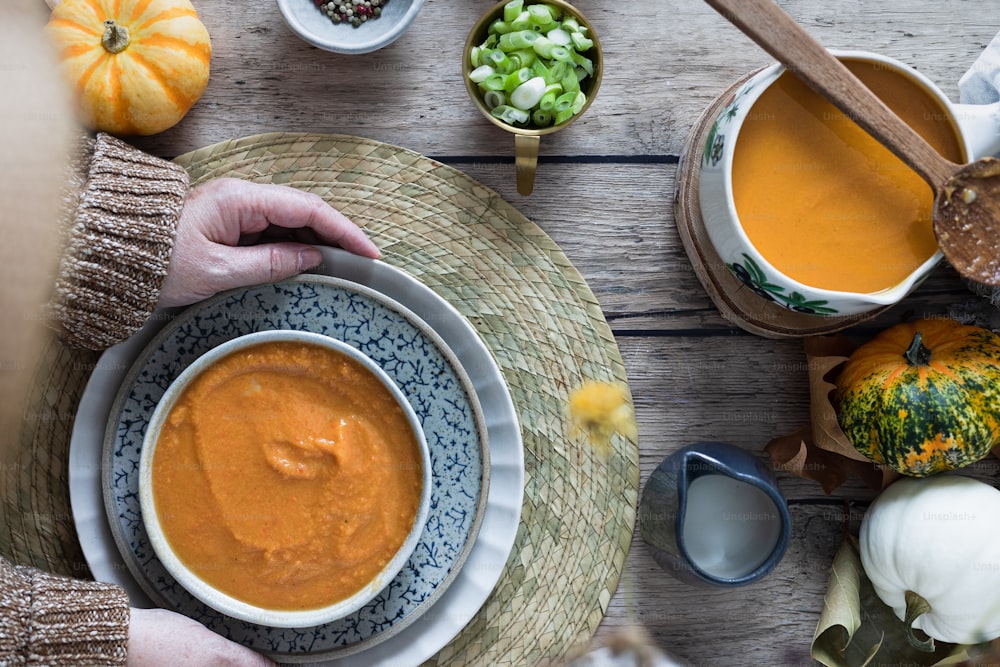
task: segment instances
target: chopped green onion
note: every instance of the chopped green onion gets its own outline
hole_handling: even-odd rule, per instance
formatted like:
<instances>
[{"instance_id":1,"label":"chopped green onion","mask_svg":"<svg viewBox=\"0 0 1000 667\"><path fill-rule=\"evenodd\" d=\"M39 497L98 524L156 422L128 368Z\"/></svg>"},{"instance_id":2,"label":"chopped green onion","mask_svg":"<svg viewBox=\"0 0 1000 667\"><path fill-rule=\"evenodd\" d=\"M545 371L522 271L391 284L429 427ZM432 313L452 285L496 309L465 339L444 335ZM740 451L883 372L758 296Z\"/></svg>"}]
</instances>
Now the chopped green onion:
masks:
<instances>
[{"instance_id":1,"label":"chopped green onion","mask_svg":"<svg viewBox=\"0 0 1000 667\"><path fill-rule=\"evenodd\" d=\"M533 74L530 68L522 68L506 75L503 88L505 92L510 93L512 92L521 85L533 77Z\"/></svg>"},{"instance_id":2,"label":"chopped green onion","mask_svg":"<svg viewBox=\"0 0 1000 667\"><path fill-rule=\"evenodd\" d=\"M588 37L589 29L573 16L562 16L562 10L550 4L536 0L508 0L490 26L483 42L470 48L468 59L472 65L468 77L480 89L485 105L493 116L511 125L542 127L563 123L582 111L588 100L583 90L587 88L587 79L595 74L594 62L583 54L594 48L595 41Z\"/></svg>"},{"instance_id":3,"label":"chopped green onion","mask_svg":"<svg viewBox=\"0 0 1000 667\"><path fill-rule=\"evenodd\" d=\"M508 105L501 105L491 109L491 114L495 117L500 119L510 124L522 124L527 122L531 115L526 111L520 110Z\"/></svg>"},{"instance_id":4,"label":"chopped green onion","mask_svg":"<svg viewBox=\"0 0 1000 667\"><path fill-rule=\"evenodd\" d=\"M508 23L511 22L520 15L523 10L523 0L510 0L504 7L503 20Z\"/></svg>"},{"instance_id":5,"label":"chopped green onion","mask_svg":"<svg viewBox=\"0 0 1000 667\"><path fill-rule=\"evenodd\" d=\"M515 65L505 53L499 49L494 49L487 56L484 64L489 64L493 66L498 73L507 74L515 70Z\"/></svg>"},{"instance_id":6,"label":"chopped green onion","mask_svg":"<svg viewBox=\"0 0 1000 667\"><path fill-rule=\"evenodd\" d=\"M545 127L551 125L553 120L553 115L548 111L537 109L531 115L531 119L534 125L541 127Z\"/></svg>"},{"instance_id":7,"label":"chopped green onion","mask_svg":"<svg viewBox=\"0 0 1000 667\"><path fill-rule=\"evenodd\" d=\"M489 110L506 103L506 98L503 92L498 90L488 90L484 95L484 102Z\"/></svg>"},{"instance_id":8,"label":"chopped green onion","mask_svg":"<svg viewBox=\"0 0 1000 667\"><path fill-rule=\"evenodd\" d=\"M503 90L505 82L505 75L498 73L494 73L478 84L483 90Z\"/></svg>"},{"instance_id":9,"label":"chopped green onion","mask_svg":"<svg viewBox=\"0 0 1000 667\"><path fill-rule=\"evenodd\" d=\"M571 41L575 50L582 53L587 51L592 48L594 44L592 40L586 37L582 34L578 32L575 32L570 34Z\"/></svg>"},{"instance_id":10,"label":"chopped green onion","mask_svg":"<svg viewBox=\"0 0 1000 667\"><path fill-rule=\"evenodd\" d=\"M498 20L492 23L487 31L492 35L502 35L511 32L512 28L510 22Z\"/></svg>"},{"instance_id":11,"label":"chopped green onion","mask_svg":"<svg viewBox=\"0 0 1000 667\"><path fill-rule=\"evenodd\" d=\"M567 62L571 61L572 50L564 46L559 45L555 45L551 48L550 57L555 60L560 61Z\"/></svg>"},{"instance_id":12,"label":"chopped green onion","mask_svg":"<svg viewBox=\"0 0 1000 667\"><path fill-rule=\"evenodd\" d=\"M564 78L571 72L570 66L565 61L554 61L545 76L547 83L561 83Z\"/></svg>"},{"instance_id":13,"label":"chopped green onion","mask_svg":"<svg viewBox=\"0 0 1000 667\"><path fill-rule=\"evenodd\" d=\"M510 21L511 30L515 31L530 30L532 25L529 11L522 11L514 20Z\"/></svg>"},{"instance_id":14,"label":"chopped green onion","mask_svg":"<svg viewBox=\"0 0 1000 667\"><path fill-rule=\"evenodd\" d=\"M544 91L542 97L539 101L538 108L547 111L552 111L554 108L556 99L564 92L562 86L558 83L547 85Z\"/></svg>"},{"instance_id":15,"label":"chopped green onion","mask_svg":"<svg viewBox=\"0 0 1000 667\"><path fill-rule=\"evenodd\" d=\"M481 65L475 69L469 74L469 78L474 82L478 84L485 80L489 76L495 73L495 69L488 65Z\"/></svg>"},{"instance_id":16,"label":"chopped green onion","mask_svg":"<svg viewBox=\"0 0 1000 667\"><path fill-rule=\"evenodd\" d=\"M522 30L520 31L510 32L503 35L499 38L498 45L499 49L505 52L509 52L524 49L532 48L533 44L539 37L538 33L530 30Z\"/></svg>"},{"instance_id":17,"label":"chopped green onion","mask_svg":"<svg viewBox=\"0 0 1000 667\"><path fill-rule=\"evenodd\" d=\"M538 59L536 54L532 49L528 48L508 53L509 58L520 67L532 67Z\"/></svg>"},{"instance_id":18,"label":"chopped green onion","mask_svg":"<svg viewBox=\"0 0 1000 667\"><path fill-rule=\"evenodd\" d=\"M544 92L546 87L544 78L539 77L535 77L528 80L523 83L510 93L509 101L513 106L526 111L533 109L538 103Z\"/></svg>"},{"instance_id":19,"label":"chopped green onion","mask_svg":"<svg viewBox=\"0 0 1000 667\"><path fill-rule=\"evenodd\" d=\"M571 55L571 59L574 64L584 69L589 76L593 76L594 70L592 61L584 56L574 51Z\"/></svg>"},{"instance_id":20,"label":"chopped green onion","mask_svg":"<svg viewBox=\"0 0 1000 667\"><path fill-rule=\"evenodd\" d=\"M532 47L538 55L544 58L551 59L552 57L551 52L555 45L546 37L539 34L536 40L532 43Z\"/></svg>"},{"instance_id":21,"label":"chopped green onion","mask_svg":"<svg viewBox=\"0 0 1000 667\"><path fill-rule=\"evenodd\" d=\"M547 38L555 44L559 46L566 46L571 44L571 38L570 33L561 28L556 28L549 31L546 35Z\"/></svg>"},{"instance_id":22,"label":"chopped green onion","mask_svg":"<svg viewBox=\"0 0 1000 667\"><path fill-rule=\"evenodd\" d=\"M571 109L576 97L576 92L566 92L559 96L556 100L554 108L557 113L567 109Z\"/></svg>"},{"instance_id":23,"label":"chopped green onion","mask_svg":"<svg viewBox=\"0 0 1000 667\"><path fill-rule=\"evenodd\" d=\"M561 79L560 83L564 91L569 92L576 92L580 90L579 82L574 71L570 71L566 76Z\"/></svg>"},{"instance_id":24,"label":"chopped green onion","mask_svg":"<svg viewBox=\"0 0 1000 667\"><path fill-rule=\"evenodd\" d=\"M527 9L531 22L537 25L542 25L551 23L557 20L561 13L558 9L550 5L543 4L530 5Z\"/></svg>"},{"instance_id":25,"label":"chopped green onion","mask_svg":"<svg viewBox=\"0 0 1000 667\"><path fill-rule=\"evenodd\" d=\"M564 123L575 115L572 110L572 108L568 108L561 111L556 111L554 118L554 124L557 125Z\"/></svg>"}]
</instances>

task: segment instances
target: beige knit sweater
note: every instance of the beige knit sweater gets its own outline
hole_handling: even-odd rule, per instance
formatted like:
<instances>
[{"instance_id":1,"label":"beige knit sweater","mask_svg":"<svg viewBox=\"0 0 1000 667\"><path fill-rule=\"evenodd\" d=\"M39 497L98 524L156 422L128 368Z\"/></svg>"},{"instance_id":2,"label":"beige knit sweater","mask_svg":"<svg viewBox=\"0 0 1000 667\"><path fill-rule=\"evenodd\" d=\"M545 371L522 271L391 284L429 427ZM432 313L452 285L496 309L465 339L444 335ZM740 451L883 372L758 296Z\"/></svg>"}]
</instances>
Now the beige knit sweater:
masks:
<instances>
[{"instance_id":1,"label":"beige knit sweater","mask_svg":"<svg viewBox=\"0 0 1000 667\"><path fill-rule=\"evenodd\" d=\"M34 568L14 566L0 559L0 662L7 665L125 665L129 615L128 597L120 588L101 583L71 580L44 573Z\"/></svg>"},{"instance_id":2,"label":"beige knit sweater","mask_svg":"<svg viewBox=\"0 0 1000 667\"><path fill-rule=\"evenodd\" d=\"M188 189L187 173L180 167L146 154L110 136L101 134L80 140L64 195L66 209L63 230L63 252L59 262L54 294L47 307L47 321L69 345L98 350L120 342L139 329L154 310L169 263L177 223ZM128 637L129 601L123 590L112 585L53 576L29 567L16 567L0 559L0 664L28 664L105 665L124 664Z\"/></svg>"},{"instance_id":3,"label":"beige knit sweater","mask_svg":"<svg viewBox=\"0 0 1000 667\"><path fill-rule=\"evenodd\" d=\"M106 134L100 134L95 138L81 140L65 197L70 216L65 229L65 247L58 272L55 295L49 307L49 320L67 343L80 348L101 350L123 340L140 328L154 310L169 263L176 227L188 188L188 176L181 167L146 154Z\"/></svg>"}]
</instances>

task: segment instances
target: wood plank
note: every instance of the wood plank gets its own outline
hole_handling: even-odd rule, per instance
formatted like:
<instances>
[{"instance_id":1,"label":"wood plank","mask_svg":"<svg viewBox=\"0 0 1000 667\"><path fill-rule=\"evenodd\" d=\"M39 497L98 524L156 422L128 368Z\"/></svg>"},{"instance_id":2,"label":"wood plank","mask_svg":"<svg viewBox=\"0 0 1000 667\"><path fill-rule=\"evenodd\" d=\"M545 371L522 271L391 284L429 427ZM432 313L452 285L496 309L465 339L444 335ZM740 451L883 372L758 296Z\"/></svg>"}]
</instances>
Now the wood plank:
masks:
<instances>
[{"instance_id":1,"label":"wood plank","mask_svg":"<svg viewBox=\"0 0 1000 667\"><path fill-rule=\"evenodd\" d=\"M228 138L277 130L357 134L409 148L426 155L512 155L514 143L508 134L486 122L469 100L460 74L461 51L467 32L487 5L428 1L409 31L389 47L372 54L348 56L321 51L302 42L285 25L274 2L233 4L200 0L196 6L213 39L212 75L207 93L178 127L136 143L157 154L172 156ZM575 3L590 19L605 46L605 78L590 111L570 128L542 140L542 155L676 155L694 119L722 89L742 74L770 62L770 58L706 5L688 0L650 0L640 5L581 0ZM916 3L906 0L824 2L820 0L785 0L781 4L827 46L871 50L893 56L921 70L955 97L957 80L1000 27L1000 20L985 15L979 2Z\"/></svg>"},{"instance_id":2,"label":"wood plank","mask_svg":"<svg viewBox=\"0 0 1000 667\"><path fill-rule=\"evenodd\" d=\"M516 193L512 163L472 159L450 163L495 190L555 240L590 284L615 332L739 332L737 325L721 316L696 277L677 234L672 203L677 171L676 163L646 164L615 162L541 161L533 195L524 198ZM970 292L950 267L942 265L906 302L884 314L869 329L915 316L947 313L951 308L985 313L994 310ZM572 184L572 197L565 196L567 182Z\"/></svg>"},{"instance_id":3,"label":"wood plank","mask_svg":"<svg viewBox=\"0 0 1000 667\"><path fill-rule=\"evenodd\" d=\"M644 625L658 645L695 664L809 664L808 649L822 606L830 565L848 519L855 532L866 508L877 493L854 479L827 497L817 483L781 473L778 482L792 509L793 531L788 553L775 571L759 583L733 590L702 589L681 583L657 567L637 532L620 585L593 642L608 641L617 629L635 622ZM625 336L618 339L635 400L640 436L640 470L642 487L660 461L680 446L702 440L722 440L759 453L771 438L791 432L808 422L807 370L803 351L798 341L773 341L751 336ZM1000 477L1000 461L990 458L964 469L963 473L996 483Z\"/></svg>"},{"instance_id":4,"label":"wood plank","mask_svg":"<svg viewBox=\"0 0 1000 667\"><path fill-rule=\"evenodd\" d=\"M235 4L216 0L194 0L213 38L212 78L207 93L180 125L160 135L136 140L137 145L167 158L232 137L275 131L327 132L359 135L402 146L459 168L493 189L553 237L590 284L616 334L635 398L640 434L640 472L643 485L656 465L679 446L698 440L725 440L759 453L769 439L793 431L808 421L806 369L801 340L776 341L750 336L718 313L693 273L674 227L672 202L678 155L697 116L733 81L771 59L709 7L693 0L648 0L639 4L574 0L596 28L605 48L605 76L601 91L586 115L565 131L543 138L535 193L523 198L514 189L512 137L480 117L461 81L460 52L467 31L490 3L428 1L412 28L393 45L374 54L347 57L308 47L288 30L273 2ZM594 639L599 643L625 624L645 624L658 644L697 664L810 664L808 649L826 588L828 570L841 536L845 500L850 521L857 522L874 493L854 480L826 498L816 483L782 474L781 487L791 502L794 534L788 555L773 574L756 585L730 591L697 589L677 581L659 569L640 540L634 540L620 586ZM957 100L957 81L1000 28L1000 19L979 2L778 0L780 4L827 46L878 51L916 67ZM852 331L858 338L899 319L952 312L967 313L1000 327L1000 311L985 307L948 268L941 267L912 296L875 322ZM992 459L969 469L978 476L995 480L999 466Z\"/></svg>"}]
</instances>

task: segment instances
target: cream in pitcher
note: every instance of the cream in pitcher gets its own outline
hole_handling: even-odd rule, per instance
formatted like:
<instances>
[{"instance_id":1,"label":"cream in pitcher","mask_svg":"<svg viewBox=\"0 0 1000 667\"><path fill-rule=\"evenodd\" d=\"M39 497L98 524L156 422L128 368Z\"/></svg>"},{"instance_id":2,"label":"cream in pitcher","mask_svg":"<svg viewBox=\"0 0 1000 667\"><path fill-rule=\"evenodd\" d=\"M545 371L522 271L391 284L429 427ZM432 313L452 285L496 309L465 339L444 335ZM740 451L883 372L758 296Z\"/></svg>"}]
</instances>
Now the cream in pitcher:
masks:
<instances>
[{"instance_id":1,"label":"cream in pitcher","mask_svg":"<svg viewBox=\"0 0 1000 667\"><path fill-rule=\"evenodd\" d=\"M758 580L772 571L782 559L790 539L791 520L787 504L778 486L775 473L751 452L731 444L720 442L697 442L681 448L662 461L648 479L640 500L639 511L640 533L656 562L668 573L687 583L727 587L743 586Z\"/></svg>"}]
</instances>

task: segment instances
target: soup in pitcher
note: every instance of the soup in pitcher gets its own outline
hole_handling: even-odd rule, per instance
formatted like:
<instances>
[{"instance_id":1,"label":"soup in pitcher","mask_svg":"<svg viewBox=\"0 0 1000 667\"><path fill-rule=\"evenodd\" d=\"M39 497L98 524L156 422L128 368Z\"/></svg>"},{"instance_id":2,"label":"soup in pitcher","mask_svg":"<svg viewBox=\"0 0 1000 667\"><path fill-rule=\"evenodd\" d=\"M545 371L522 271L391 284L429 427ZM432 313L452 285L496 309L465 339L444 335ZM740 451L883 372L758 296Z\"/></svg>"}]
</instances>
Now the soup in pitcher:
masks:
<instances>
[{"instance_id":1,"label":"soup in pitcher","mask_svg":"<svg viewBox=\"0 0 1000 667\"><path fill-rule=\"evenodd\" d=\"M742 126L735 146L732 176L733 196L739 220L751 243L775 268L802 284L823 289L869 294L896 286L938 250L932 223L933 191L923 179L840 111L787 71L757 99ZM963 162L962 146L948 111L915 81L882 63L845 60L845 64L899 115L947 159Z\"/></svg>"}]
</instances>

